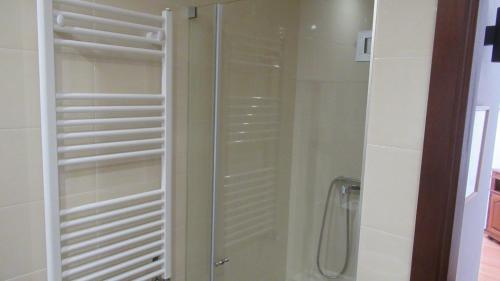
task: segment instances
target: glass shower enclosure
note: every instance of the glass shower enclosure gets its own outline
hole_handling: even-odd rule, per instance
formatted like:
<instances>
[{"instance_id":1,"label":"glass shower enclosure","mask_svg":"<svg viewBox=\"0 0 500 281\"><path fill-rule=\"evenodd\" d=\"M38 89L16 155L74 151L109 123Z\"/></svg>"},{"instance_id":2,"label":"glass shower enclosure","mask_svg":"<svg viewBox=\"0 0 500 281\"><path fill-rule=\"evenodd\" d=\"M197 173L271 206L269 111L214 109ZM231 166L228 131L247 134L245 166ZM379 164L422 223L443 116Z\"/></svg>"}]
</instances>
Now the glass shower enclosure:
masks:
<instances>
[{"instance_id":1,"label":"glass shower enclosure","mask_svg":"<svg viewBox=\"0 0 500 281\"><path fill-rule=\"evenodd\" d=\"M289 1L241 0L189 8L189 67L188 160L186 280L264 281L355 280L359 226L359 212L360 184L369 62L356 60L358 37L371 29L373 0Z\"/></svg>"}]
</instances>

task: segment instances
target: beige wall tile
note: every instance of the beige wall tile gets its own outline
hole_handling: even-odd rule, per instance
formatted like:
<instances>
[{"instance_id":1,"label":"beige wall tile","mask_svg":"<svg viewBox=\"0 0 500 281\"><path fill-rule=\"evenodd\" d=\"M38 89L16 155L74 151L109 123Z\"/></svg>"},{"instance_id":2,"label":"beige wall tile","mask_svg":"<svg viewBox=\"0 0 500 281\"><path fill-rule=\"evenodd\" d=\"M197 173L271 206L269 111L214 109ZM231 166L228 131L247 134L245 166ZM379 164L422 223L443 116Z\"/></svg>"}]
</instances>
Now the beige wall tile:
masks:
<instances>
[{"instance_id":1,"label":"beige wall tile","mask_svg":"<svg viewBox=\"0 0 500 281\"><path fill-rule=\"evenodd\" d=\"M46 270L41 270L39 271L38 271L21 276L11 279L5 281L47 281L47 279Z\"/></svg>"},{"instance_id":2,"label":"beige wall tile","mask_svg":"<svg viewBox=\"0 0 500 281\"><path fill-rule=\"evenodd\" d=\"M96 4L97 3L119 7L136 11L160 15L163 10L168 7L172 7L174 5L179 1L159 0L143 0L139 1L131 0L95 0Z\"/></svg>"},{"instance_id":3,"label":"beige wall tile","mask_svg":"<svg viewBox=\"0 0 500 281\"><path fill-rule=\"evenodd\" d=\"M313 39L305 38L301 38L298 42L299 48L298 62L297 71L297 80L313 80L315 77L316 72L317 74L314 55L315 51L315 42Z\"/></svg>"},{"instance_id":4,"label":"beige wall tile","mask_svg":"<svg viewBox=\"0 0 500 281\"><path fill-rule=\"evenodd\" d=\"M411 239L413 237L418 191L419 174L421 151L405 150L396 148L368 145L366 152L366 157L365 164L367 168L364 177L364 187L362 211L362 217L361 221L362 225L377 229Z\"/></svg>"},{"instance_id":5,"label":"beige wall tile","mask_svg":"<svg viewBox=\"0 0 500 281\"><path fill-rule=\"evenodd\" d=\"M36 0L2 0L0 3L0 34L3 34L0 38L0 48L16 49L35 50L37 45L36 20Z\"/></svg>"},{"instance_id":6,"label":"beige wall tile","mask_svg":"<svg viewBox=\"0 0 500 281\"><path fill-rule=\"evenodd\" d=\"M39 100L38 87L37 56L34 51L7 49L0 49L0 60L2 63L0 69L0 92L2 96L2 102L0 102L0 129L5 128L32 128L40 126L39 119ZM1 1L0 6L7 2L14 2L12 1ZM4 10L0 10L0 13L4 13Z\"/></svg>"},{"instance_id":7,"label":"beige wall tile","mask_svg":"<svg viewBox=\"0 0 500 281\"><path fill-rule=\"evenodd\" d=\"M311 39L318 38L341 44L352 46L357 40L357 35L359 31L371 29L373 12L373 0L337 0L333 1L301 1L300 11L301 15L300 22L300 35Z\"/></svg>"},{"instance_id":8,"label":"beige wall tile","mask_svg":"<svg viewBox=\"0 0 500 281\"><path fill-rule=\"evenodd\" d=\"M43 198L43 189L41 165L42 165L41 156L40 129L5 129L0 131L0 156L0 169L2 173L0 177L0 208L12 205L42 200Z\"/></svg>"},{"instance_id":9,"label":"beige wall tile","mask_svg":"<svg viewBox=\"0 0 500 281\"><path fill-rule=\"evenodd\" d=\"M387 145L413 149L421 149L423 142L423 135L425 123L425 118L427 106L427 97L430 73L430 57L406 59L405 58L376 59L373 63L370 91L371 91L369 109L367 138L367 142L371 144Z\"/></svg>"},{"instance_id":10,"label":"beige wall tile","mask_svg":"<svg viewBox=\"0 0 500 281\"><path fill-rule=\"evenodd\" d=\"M0 241L4 241L0 245L0 280L5 280L26 274L38 270L43 269L45 265L44 232L43 209L43 202L39 201L31 203L12 206L10 207L0 208L0 224L3 228L0 232Z\"/></svg>"},{"instance_id":11,"label":"beige wall tile","mask_svg":"<svg viewBox=\"0 0 500 281\"><path fill-rule=\"evenodd\" d=\"M187 207L187 173L177 173L173 176L175 189L173 190L174 218L174 227L182 227L186 225Z\"/></svg>"},{"instance_id":12,"label":"beige wall tile","mask_svg":"<svg viewBox=\"0 0 500 281\"><path fill-rule=\"evenodd\" d=\"M329 41L323 38L307 38L301 37L299 42L300 46L299 58L298 75L298 80L315 80L337 82L364 82L368 81L368 68L369 64L365 62L355 62L355 41L351 44L341 44Z\"/></svg>"},{"instance_id":13,"label":"beige wall tile","mask_svg":"<svg viewBox=\"0 0 500 281\"><path fill-rule=\"evenodd\" d=\"M161 65L157 63L138 60L137 61L124 59L112 59L104 58L95 63L95 90L98 92L133 93L159 93L161 90Z\"/></svg>"},{"instance_id":14,"label":"beige wall tile","mask_svg":"<svg viewBox=\"0 0 500 281\"><path fill-rule=\"evenodd\" d=\"M177 226L174 231L173 236L174 245L173 243L173 266L172 264L173 272L173 281L184 281L186 276L185 257L186 259L186 228L181 226Z\"/></svg>"},{"instance_id":15,"label":"beige wall tile","mask_svg":"<svg viewBox=\"0 0 500 281\"><path fill-rule=\"evenodd\" d=\"M59 184L60 196L68 196L75 195L81 193L85 193L92 192L96 190L96 170L95 165L91 165L77 168L68 166L66 167L60 167L59 172Z\"/></svg>"},{"instance_id":16,"label":"beige wall tile","mask_svg":"<svg viewBox=\"0 0 500 281\"><path fill-rule=\"evenodd\" d=\"M91 191L89 192L85 192L74 194L67 195L65 196L61 195L60 200L60 207L61 209L65 209L75 207L86 204L88 204L96 202L97 198L97 192L95 191Z\"/></svg>"},{"instance_id":17,"label":"beige wall tile","mask_svg":"<svg viewBox=\"0 0 500 281\"><path fill-rule=\"evenodd\" d=\"M99 199L102 200L109 199L155 189L159 189L161 176L160 169L160 163L159 159L151 159L137 160L136 161L122 162L111 165L104 163L98 167L97 176L97 188L99 191Z\"/></svg>"},{"instance_id":18,"label":"beige wall tile","mask_svg":"<svg viewBox=\"0 0 500 281\"><path fill-rule=\"evenodd\" d=\"M362 224L358 266L358 281L392 281L408 281L411 262L413 233L418 190L418 182L420 171L420 161L424 132L436 10L436 0L412 1L379 0L376 9L376 17L373 54L375 59L372 63L371 82L369 94L367 134L366 139L368 145L365 156L363 183Z\"/></svg>"},{"instance_id":19,"label":"beige wall tile","mask_svg":"<svg viewBox=\"0 0 500 281\"><path fill-rule=\"evenodd\" d=\"M423 0L419 1L409 0L379 0L377 10L374 46L374 58L401 57L420 57L424 56L428 57L432 55L435 21L437 6L437 0Z\"/></svg>"},{"instance_id":20,"label":"beige wall tile","mask_svg":"<svg viewBox=\"0 0 500 281\"><path fill-rule=\"evenodd\" d=\"M358 268L357 281L398 281L409 280L411 256L411 239L402 238L397 236L366 227L361 227L361 233L359 251Z\"/></svg>"},{"instance_id":21,"label":"beige wall tile","mask_svg":"<svg viewBox=\"0 0 500 281\"><path fill-rule=\"evenodd\" d=\"M56 90L62 92L94 92L94 68L95 58L91 56L87 56L78 54L70 48L68 53L65 48L65 52L56 51L55 61L56 81Z\"/></svg>"}]
</instances>

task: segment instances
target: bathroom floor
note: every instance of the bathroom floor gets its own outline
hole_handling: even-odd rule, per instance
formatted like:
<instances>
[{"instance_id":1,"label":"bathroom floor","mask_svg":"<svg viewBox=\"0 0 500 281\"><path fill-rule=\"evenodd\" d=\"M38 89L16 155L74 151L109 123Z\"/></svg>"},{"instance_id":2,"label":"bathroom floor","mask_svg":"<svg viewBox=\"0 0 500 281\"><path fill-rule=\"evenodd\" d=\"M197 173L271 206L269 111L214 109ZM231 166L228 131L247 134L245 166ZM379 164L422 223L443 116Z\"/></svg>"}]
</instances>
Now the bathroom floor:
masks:
<instances>
[{"instance_id":1,"label":"bathroom floor","mask_svg":"<svg viewBox=\"0 0 500 281\"><path fill-rule=\"evenodd\" d=\"M485 236L483 240L483 245L481 261L479 276L479 281L500 281L500 244L492 240Z\"/></svg>"}]
</instances>

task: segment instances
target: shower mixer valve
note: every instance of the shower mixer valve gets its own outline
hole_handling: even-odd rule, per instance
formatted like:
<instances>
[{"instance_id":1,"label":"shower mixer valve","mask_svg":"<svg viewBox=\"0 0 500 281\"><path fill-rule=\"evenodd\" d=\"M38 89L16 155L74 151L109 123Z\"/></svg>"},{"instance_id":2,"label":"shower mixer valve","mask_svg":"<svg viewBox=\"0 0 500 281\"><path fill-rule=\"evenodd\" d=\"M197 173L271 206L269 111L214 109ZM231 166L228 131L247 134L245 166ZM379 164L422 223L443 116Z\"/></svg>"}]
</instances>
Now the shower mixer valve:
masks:
<instances>
[{"instance_id":1,"label":"shower mixer valve","mask_svg":"<svg viewBox=\"0 0 500 281\"><path fill-rule=\"evenodd\" d=\"M351 239L350 235L351 231L351 211L349 206L346 206L345 211L345 230L346 228L345 254L342 266L337 272L328 272L322 267L321 260L325 228L329 211L330 201L333 191L337 189L342 197L340 204L344 199L348 205L350 196L352 192L359 192L361 188L360 180L356 179L344 177L336 177L331 183L329 187L324 210L320 232L318 246L316 254L316 265L319 272L322 276L330 280L335 280L340 278L346 271L348 267L348 262L350 257L351 245Z\"/></svg>"},{"instance_id":2,"label":"shower mixer valve","mask_svg":"<svg viewBox=\"0 0 500 281\"><path fill-rule=\"evenodd\" d=\"M344 195L348 193L350 193L356 191L360 191L360 185L356 184L352 184L350 185L342 185L341 190L341 194Z\"/></svg>"}]
</instances>

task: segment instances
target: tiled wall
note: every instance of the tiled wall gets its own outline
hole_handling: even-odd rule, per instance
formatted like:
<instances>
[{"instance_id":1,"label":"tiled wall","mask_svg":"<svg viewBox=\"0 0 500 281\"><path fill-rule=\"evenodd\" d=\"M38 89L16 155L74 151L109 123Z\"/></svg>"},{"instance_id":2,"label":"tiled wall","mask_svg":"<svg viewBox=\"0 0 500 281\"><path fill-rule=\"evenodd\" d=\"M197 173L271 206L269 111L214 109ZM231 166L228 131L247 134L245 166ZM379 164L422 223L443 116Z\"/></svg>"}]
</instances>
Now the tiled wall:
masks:
<instances>
[{"instance_id":1,"label":"tiled wall","mask_svg":"<svg viewBox=\"0 0 500 281\"><path fill-rule=\"evenodd\" d=\"M408 280L423 132L434 23L436 0L377 0L376 36L369 109L365 171L364 176L363 212L358 277L358 281L400 281ZM0 281L36 281L45 280L45 272L42 187L41 180L41 155L39 123L36 36L36 15L35 0L1 0L0 5L0 156L1 177L0 182ZM175 193L176 213L174 238L178 239L174 264L174 274L179 274L177 279L182 281L183 257L185 224L183 219L185 204L185 144L185 118L180 118L175 121L176 138L174 144L176 148ZM175 85L178 95L174 98L176 115L185 116L187 109L187 80L187 46L181 46L176 49L175 80L180 82ZM168 0L126 1L115 0L106 2L122 5L126 2L136 8L168 6ZM178 41L182 41L187 33L182 20L176 22L175 30ZM170 1L177 5L187 5L194 1Z\"/></svg>"},{"instance_id":2,"label":"tiled wall","mask_svg":"<svg viewBox=\"0 0 500 281\"><path fill-rule=\"evenodd\" d=\"M0 280L43 280L45 263L43 211L43 201L39 112L37 55L36 48L36 16L35 1L12 1L0 1L0 148L0 223L1 227L0 236Z\"/></svg>"},{"instance_id":3,"label":"tiled wall","mask_svg":"<svg viewBox=\"0 0 500 281\"><path fill-rule=\"evenodd\" d=\"M363 184L361 229L357 281L409 281L420 169L430 72L437 0L377 0L374 41L374 59L372 63L368 108Z\"/></svg>"},{"instance_id":4,"label":"tiled wall","mask_svg":"<svg viewBox=\"0 0 500 281\"><path fill-rule=\"evenodd\" d=\"M45 268L42 171L41 166L40 124L36 32L36 0L2 0L0 4L0 164L1 171L0 182L0 280L19 281L23 280L46 281ZM98 59L94 57L73 53L56 56L57 89L72 91L137 92L158 92L160 83L160 64L135 61L124 62L114 59ZM145 188L158 186L159 167L157 161L140 161L129 165L121 165L112 169L105 166L97 166L78 171L64 171L61 181L62 207L71 206L140 191L136 187ZM186 98L187 89L182 74L186 68L176 61L175 67L174 126L175 135L174 176L175 231L174 236L174 273L182 280L184 266L185 198L185 127L187 107ZM173 1L166 0L128 1L120 0L103 0L98 2L158 14ZM182 55L183 49L175 46L176 59L187 58ZM176 17L176 26L180 20Z\"/></svg>"}]
</instances>

